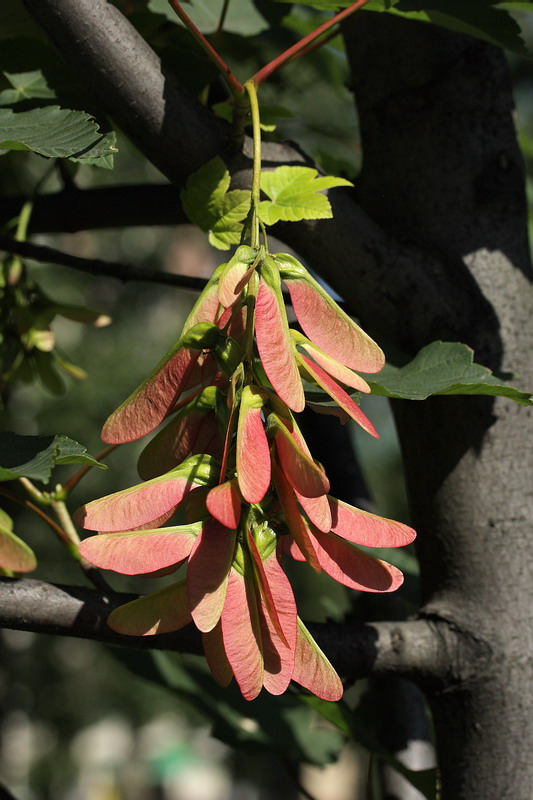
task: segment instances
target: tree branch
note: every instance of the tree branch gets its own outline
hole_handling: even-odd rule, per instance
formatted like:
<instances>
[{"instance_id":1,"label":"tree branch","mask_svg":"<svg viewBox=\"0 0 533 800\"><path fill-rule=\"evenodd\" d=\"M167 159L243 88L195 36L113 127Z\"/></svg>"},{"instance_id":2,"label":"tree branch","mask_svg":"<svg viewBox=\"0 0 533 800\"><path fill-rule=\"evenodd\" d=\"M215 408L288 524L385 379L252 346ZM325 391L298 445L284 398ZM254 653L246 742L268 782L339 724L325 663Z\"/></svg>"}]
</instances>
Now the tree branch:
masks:
<instances>
[{"instance_id":1,"label":"tree branch","mask_svg":"<svg viewBox=\"0 0 533 800\"><path fill-rule=\"evenodd\" d=\"M192 93L176 83L162 68L159 58L118 9L106 0L23 0L27 9L48 34L65 59L75 70L84 84L93 92L99 104L163 174L179 185L204 163L215 156L224 147L228 126L215 118Z\"/></svg>"},{"instance_id":2,"label":"tree branch","mask_svg":"<svg viewBox=\"0 0 533 800\"><path fill-rule=\"evenodd\" d=\"M84 230L115 228L134 226L174 225L189 222L181 207L178 190L172 184L143 184L139 185L111 186L82 190L70 187L58 192L35 196L29 228L30 233L78 232ZM28 197L0 197L0 229L18 216Z\"/></svg>"},{"instance_id":3,"label":"tree branch","mask_svg":"<svg viewBox=\"0 0 533 800\"><path fill-rule=\"evenodd\" d=\"M454 680L453 667L457 660L456 651L459 646L458 635L443 622L420 619L415 621L360 624L309 623L308 628L341 674L349 680L371 675L397 674L425 681L449 683ZM118 606L135 599L138 595L115 593L104 594L92 588L49 584L31 579L0 578L0 626L12 629L90 639L121 646L202 653L200 633L191 625L175 633L148 637L130 637L118 634L107 627L106 620L110 612Z\"/></svg>"},{"instance_id":4,"label":"tree branch","mask_svg":"<svg viewBox=\"0 0 533 800\"><path fill-rule=\"evenodd\" d=\"M114 278L123 281L135 281L156 283L200 291L205 287L207 281L205 279L182 275L145 269L131 265L115 262L110 262L98 259L88 259L68 254L50 247L23 242L19 242L9 237L0 235L0 250L19 255L31 259L46 263L51 263L72 268L93 275Z\"/></svg>"},{"instance_id":5,"label":"tree branch","mask_svg":"<svg viewBox=\"0 0 533 800\"><path fill-rule=\"evenodd\" d=\"M332 196L334 220L276 226L275 233L296 249L346 298L370 333L382 338L395 338L400 347L412 353L434 338L452 338L455 331L468 331L468 343L475 347L483 339L482 327L493 312L481 295L461 259L441 258L438 252L430 256L408 242L400 243L384 233L357 205L352 194L337 189ZM105 0L24 0L26 7L48 33L66 59L95 94L103 107L144 153L170 180L181 186L188 176L216 154L224 154L228 129L170 76L164 73L156 55L119 11ZM285 145L271 144L264 148L265 167L281 163L303 163L302 153ZM250 186L250 148L248 143L244 155L231 164L235 186Z\"/></svg>"}]
</instances>

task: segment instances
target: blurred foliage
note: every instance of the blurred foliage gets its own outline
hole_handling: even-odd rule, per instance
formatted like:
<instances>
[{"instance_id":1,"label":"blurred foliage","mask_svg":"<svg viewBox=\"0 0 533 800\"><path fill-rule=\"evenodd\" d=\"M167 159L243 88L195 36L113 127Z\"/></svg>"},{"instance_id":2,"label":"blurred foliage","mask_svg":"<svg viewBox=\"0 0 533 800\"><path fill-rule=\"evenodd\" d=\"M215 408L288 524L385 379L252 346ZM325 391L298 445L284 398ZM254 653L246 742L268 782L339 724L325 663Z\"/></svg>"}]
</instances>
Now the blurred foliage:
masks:
<instances>
[{"instance_id":1,"label":"blurred foliage","mask_svg":"<svg viewBox=\"0 0 533 800\"><path fill-rule=\"evenodd\" d=\"M372 741L367 703L348 692L349 705L358 709L344 730L338 720L346 720L344 704L329 705L329 713L340 717L319 725L315 702L293 692L282 698L263 697L245 706L237 691L219 689L196 657L123 650L113 656L95 643L6 632L1 636L0 705L4 721L21 711L48 731L50 745L34 763L32 783L37 797L61 797L74 771L69 745L77 731L100 720L103 711L119 714L138 726L173 708L195 727L211 721L215 735L250 755L269 749L289 760L324 764L336 756L348 735L377 752L380 747ZM3 428L22 434L51 436L60 432L98 453L100 424L174 342L195 297L190 291L124 283L9 258L5 263L0 291ZM295 140L326 172L355 179L361 159L357 120L340 36L298 61L288 64L262 88L262 100L269 105L290 109L291 117L280 114L275 130L266 132L267 138ZM2 108L25 113L54 106L92 114L105 135L112 131L97 102L75 78L17 0L4 0L0 7L1 68L0 97ZM48 236L46 243L81 256L128 262L137 266L207 276L219 260L201 234L186 225L182 229L142 228ZM217 46L239 78L247 77L326 18L323 13L305 6L265 0L232 0L227 26L217 36ZM176 18L165 0L116 0L118 5L161 57L166 68L188 82L189 89L212 106L226 102L227 94L211 63ZM325 576L308 576L298 563L288 569L304 618L317 621L404 616L410 613L417 601L417 562L411 549L379 552L406 572L406 583L391 607L349 591ZM381 432L380 442L369 442L359 428L351 430L368 491L361 501L383 515L408 521L400 453L388 404L383 398L368 398L363 405ZM97 170L87 164L57 161L43 191L162 181L162 177L118 131L113 170ZM35 577L51 581L80 583L80 571L45 525L7 500L0 522L7 526L10 516L39 561ZM91 471L73 494L72 507L137 482L136 464L140 445L123 445L108 457L109 472ZM517 120L528 176L528 194L533 202L533 64L512 54L509 59L516 89ZM32 196L50 163L35 153L11 150L0 157L0 196ZM221 3L195 2L186 4L205 31L214 31ZM133 578L107 576L117 590L145 591L146 583ZM533 27L530 15L517 15L528 50L533 49ZM53 479L66 480L75 470L64 465L55 470ZM93 327L100 313L114 320L108 328ZM57 367L65 373L66 394L52 397L61 387ZM0 728L0 735L8 736L9 727ZM87 381L73 381L87 372Z\"/></svg>"}]
</instances>

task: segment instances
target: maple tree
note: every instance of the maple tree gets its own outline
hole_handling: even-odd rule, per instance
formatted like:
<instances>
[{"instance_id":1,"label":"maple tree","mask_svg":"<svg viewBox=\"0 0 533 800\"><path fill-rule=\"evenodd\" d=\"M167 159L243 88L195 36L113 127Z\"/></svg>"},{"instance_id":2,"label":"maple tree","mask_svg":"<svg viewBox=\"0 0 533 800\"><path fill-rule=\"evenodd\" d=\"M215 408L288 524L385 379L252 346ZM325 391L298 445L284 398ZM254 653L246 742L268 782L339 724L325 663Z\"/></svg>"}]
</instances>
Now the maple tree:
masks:
<instances>
[{"instance_id":1,"label":"maple tree","mask_svg":"<svg viewBox=\"0 0 533 800\"><path fill-rule=\"evenodd\" d=\"M501 797L512 781L500 754L506 751L490 709L494 686L505 699L503 715L517 732L525 723L518 709L527 674L509 688L491 660L491 649L510 665L515 645L485 617L499 577L478 547L497 549L498 491L480 492L479 484L488 463L502 490L528 435L522 425L532 398L500 377L502 365L527 377L522 338L530 295L495 254L482 269L468 260L481 241L493 254L510 251L502 228L518 230L524 205L506 206L499 198L518 197L519 170L494 185L477 153L489 160L505 141L504 171L515 151L501 54L486 42L526 53L509 5L528 11L530 3L377 2L295 4L339 12L299 23L305 35L258 66L249 84L242 84L224 59L224 25L231 25L232 3L222 2L213 32L198 7L197 27L183 10L191 4L119 3L121 13L105 2L27 1L25 5L83 77L108 114L181 191L181 210L163 208L175 222L183 211L222 250L248 240L213 275L185 324L179 341L148 378L106 422L102 437L111 447L143 437L165 422L138 459L142 484L87 503L74 519L99 534L80 543L65 502L88 470L101 465L82 446L61 435L38 440L5 439L2 480L19 482L25 495L9 484L2 495L33 509L53 529L101 592L110 592L93 566L136 575L167 574L187 561L187 578L129 602L114 594L109 626L79 633L120 642L123 635L151 637L196 623L212 673L224 685L234 674L245 698L255 698L262 686L275 695L285 691L291 678L329 702L339 700L343 685L313 637L347 679L364 674L413 677L426 689L434 713L443 798ZM336 633L332 626L308 629L298 620L292 590L281 565L282 550L354 589L388 592L401 584L400 572L355 546L396 547L412 542L413 529L331 498L325 470L314 461L293 416L305 407L355 421L374 437L377 433L357 402L368 391L400 400L396 410L421 558L423 606L414 621L365 623ZM348 58L355 80L365 159L356 190L364 213L349 193L351 181L322 175L291 148L273 140L264 146L262 172L255 91L290 61L306 59L338 32L334 26L343 21ZM79 377L80 369L60 356L49 324L58 315L96 325L109 321L96 311L54 302L31 281L19 257L29 255L77 266L70 256L24 242L54 198L36 194L18 211L15 237L2 236L0 245L13 254L5 263L2 313L5 323L3 381L40 378L51 390L58 390L57 367ZM7 84L0 96L0 145L107 168L117 151L115 134L84 111L47 105L57 92L38 69L5 73ZM200 46L193 56L209 76L200 75L202 104L180 87L183 71L173 69L163 78L155 55L127 20L146 34L159 14L157 35L193 35ZM373 335L412 356L383 368L382 350L328 296L318 281L292 255L268 253L266 226L270 226L340 291ZM35 556L2 511L0 556L5 574L33 571ZM37 586L28 594L30 624L6 603L2 623L37 630L62 629L60 619L49 620ZM498 302L482 270L500 270L514 292L497 321ZM79 472L51 491L37 490L34 481L47 482L54 464L81 464ZM217 85L209 59L228 82L229 98L213 103L204 87ZM463 125L458 156L445 141L453 107ZM471 120L491 120L494 107L506 109L480 145ZM278 26L281 2L243 4ZM395 760L393 766L434 797L434 775L416 776ZM422 110L436 75L440 81L428 135ZM522 231L510 260L529 275L528 255ZM282 280L303 333L287 327ZM313 706L350 735L351 726L320 702ZM494 604L512 615L522 585L514 572L516 596ZM501 525L508 534L512 520L525 521L521 499ZM399 137L389 97L404 98ZM369 49L374 41L394 57L386 68ZM8 591L19 605L29 581L10 582ZM512 778L516 797L527 787L527 771ZM497 83L497 99L484 89L485 67ZM485 398L435 398L422 405L406 401L461 393ZM361 651L353 661L343 651L354 636ZM245 149L250 105L254 124L252 149ZM165 526L183 502L184 524ZM492 397L499 426L511 425L502 435L493 432ZM454 68L469 87L462 104ZM153 645L188 648L186 637ZM454 195L458 211L434 199ZM515 472L514 494L523 498L525 489ZM479 38L462 38L422 21ZM120 273L120 265L106 264L106 274ZM189 30L174 27L174 11ZM371 746L381 759L391 758L377 745ZM187 158L175 159L175 140ZM91 227L86 205L82 226ZM485 212L469 223L478 205ZM435 159L431 136L441 147ZM234 118L231 131L220 119ZM436 174L440 190L430 191Z\"/></svg>"}]
</instances>

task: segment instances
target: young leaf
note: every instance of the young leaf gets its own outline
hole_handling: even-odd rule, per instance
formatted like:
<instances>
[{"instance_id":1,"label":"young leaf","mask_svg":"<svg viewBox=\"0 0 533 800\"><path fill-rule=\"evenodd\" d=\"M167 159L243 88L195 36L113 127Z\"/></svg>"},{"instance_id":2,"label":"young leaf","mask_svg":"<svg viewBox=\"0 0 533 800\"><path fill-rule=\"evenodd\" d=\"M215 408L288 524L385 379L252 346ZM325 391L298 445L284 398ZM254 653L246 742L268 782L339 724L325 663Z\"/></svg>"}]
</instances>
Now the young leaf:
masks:
<instances>
[{"instance_id":1,"label":"young leaf","mask_svg":"<svg viewBox=\"0 0 533 800\"><path fill-rule=\"evenodd\" d=\"M119 607L110 614L107 621L110 628L118 633L133 636L147 636L172 632L180 629L191 621L191 617L188 606L185 580L169 586Z\"/></svg>"},{"instance_id":2,"label":"young leaf","mask_svg":"<svg viewBox=\"0 0 533 800\"><path fill-rule=\"evenodd\" d=\"M218 249L228 250L231 244L239 244L242 228L242 222L248 214L250 203L250 192L243 190L228 191L230 184L230 175L223 161L217 156L200 168L197 172L190 176L180 195L184 211L191 221L209 234L209 242Z\"/></svg>"},{"instance_id":3,"label":"young leaf","mask_svg":"<svg viewBox=\"0 0 533 800\"><path fill-rule=\"evenodd\" d=\"M261 173L261 189L271 199L260 203L259 213L263 222L268 225L272 225L281 220L294 222L305 219L322 219L333 217L330 202L321 191L338 186L353 186L351 182L344 179L330 176L318 176L318 171L308 167L281 166L272 171Z\"/></svg>"},{"instance_id":4,"label":"young leaf","mask_svg":"<svg viewBox=\"0 0 533 800\"><path fill-rule=\"evenodd\" d=\"M373 394L397 398L415 400L423 400L432 395L486 395L506 397L521 405L527 406L533 404L533 395L503 384L488 368L473 362L474 352L467 345L455 342L436 341L421 349L413 360L403 367L399 368L388 364L380 373L378 380L368 381Z\"/></svg>"},{"instance_id":5,"label":"young leaf","mask_svg":"<svg viewBox=\"0 0 533 800\"><path fill-rule=\"evenodd\" d=\"M12 480L24 477L46 483L50 480L52 470L56 465L67 464L77 464L88 465L103 469L108 467L98 462L89 454L84 446L65 436L24 436L9 432L2 432L0 436L0 481Z\"/></svg>"}]
</instances>

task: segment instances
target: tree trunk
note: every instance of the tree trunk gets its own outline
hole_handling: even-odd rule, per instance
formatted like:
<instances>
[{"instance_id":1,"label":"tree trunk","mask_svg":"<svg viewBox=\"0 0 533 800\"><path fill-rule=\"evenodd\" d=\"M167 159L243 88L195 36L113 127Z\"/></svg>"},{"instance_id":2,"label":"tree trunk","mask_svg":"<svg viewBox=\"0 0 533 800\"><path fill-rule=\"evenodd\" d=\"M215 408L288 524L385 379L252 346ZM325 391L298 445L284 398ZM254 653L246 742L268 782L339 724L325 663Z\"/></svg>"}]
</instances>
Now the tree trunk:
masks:
<instances>
[{"instance_id":1,"label":"tree trunk","mask_svg":"<svg viewBox=\"0 0 533 800\"><path fill-rule=\"evenodd\" d=\"M533 636L531 614L533 556L529 540L533 510L531 483L533 452L531 409L482 398L438 398L421 403L396 402L395 412L402 448L422 571L423 615L445 622L484 655L472 660L466 647L450 667L445 685L425 685L434 716L443 800L528 800L533 786ZM513 372L519 385L532 388L533 309L522 164L513 125L510 81L503 53L489 45L420 24L369 13L355 18L345 30L361 126L364 164L358 187L360 205L388 232L406 243L419 242L432 260L437 254L444 268L456 269L460 260L496 313L461 331L450 325L449 338L463 340L475 348L476 360L494 369Z\"/></svg>"}]
</instances>

